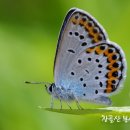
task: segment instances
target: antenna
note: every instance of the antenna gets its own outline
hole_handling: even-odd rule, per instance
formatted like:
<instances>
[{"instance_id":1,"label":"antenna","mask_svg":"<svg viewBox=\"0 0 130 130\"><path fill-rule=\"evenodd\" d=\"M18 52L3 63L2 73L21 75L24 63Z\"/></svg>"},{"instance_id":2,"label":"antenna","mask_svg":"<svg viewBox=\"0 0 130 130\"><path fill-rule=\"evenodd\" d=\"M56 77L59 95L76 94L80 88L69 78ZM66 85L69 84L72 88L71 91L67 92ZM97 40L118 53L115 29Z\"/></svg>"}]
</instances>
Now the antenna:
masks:
<instances>
[{"instance_id":1,"label":"antenna","mask_svg":"<svg viewBox=\"0 0 130 130\"><path fill-rule=\"evenodd\" d=\"M35 82L25 81L26 84L44 84L45 86L52 85L50 83L46 82Z\"/></svg>"}]
</instances>

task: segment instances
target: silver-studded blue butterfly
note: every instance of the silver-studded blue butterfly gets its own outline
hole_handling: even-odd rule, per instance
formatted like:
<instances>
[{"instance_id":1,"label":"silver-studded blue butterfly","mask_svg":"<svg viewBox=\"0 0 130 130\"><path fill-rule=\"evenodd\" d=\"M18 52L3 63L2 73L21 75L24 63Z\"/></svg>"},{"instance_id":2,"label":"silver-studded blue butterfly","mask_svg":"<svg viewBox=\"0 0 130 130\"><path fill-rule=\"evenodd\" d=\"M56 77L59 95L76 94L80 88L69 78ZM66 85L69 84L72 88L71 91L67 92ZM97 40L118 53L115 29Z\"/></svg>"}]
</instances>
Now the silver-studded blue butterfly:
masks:
<instances>
[{"instance_id":1,"label":"silver-studded blue butterfly","mask_svg":"<svg viewBox=\"0 0 130 130\"><path fill-rule=\"evenodd\" d=\"M48 93L52 96L52 101L54 97L59 99L60 101L65 100L68 104L68 101L76 101L78 108L81 108L78 101L88 101L102 104L111 105L111 100L107 97L121 89L121 85L126 76L126 61L124 53L122 49L117 44L110 41L104 29L91 15L84 11L77 8L71 8L67 14L63 23L58 41L54 65L54 73L55 83L49 84L47 88ZM51 107L53 107L53 100L51 103ZM30 83L29 81L25 83ZM43 83L45 82L40 82ZM62 103L61 106L62 108Z\"/></svg>"}]
</instances>

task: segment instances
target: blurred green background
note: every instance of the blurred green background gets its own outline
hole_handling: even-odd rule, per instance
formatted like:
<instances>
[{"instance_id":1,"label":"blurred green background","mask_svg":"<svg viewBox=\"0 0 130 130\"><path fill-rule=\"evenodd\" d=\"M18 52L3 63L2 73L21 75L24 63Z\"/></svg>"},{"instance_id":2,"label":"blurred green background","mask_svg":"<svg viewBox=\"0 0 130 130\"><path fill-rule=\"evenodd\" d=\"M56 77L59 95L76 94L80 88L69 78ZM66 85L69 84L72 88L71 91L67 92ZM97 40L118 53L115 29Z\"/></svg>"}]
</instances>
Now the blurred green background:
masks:
<instances>
[{"instance_id":1,"label":"blurred green background","mask_svg":"<svg viewBox=\"0 0 130 130\"><path fill-rule=\"evenodd\" d=\"M24 84L24 80L35 81L46 81L53 82L53 64L59 31L63 20L67 11L73 7L77 7L87 11L95 17L104 27L108 33L110 39L118 43L123 49L126 55L127 62L129 67L130 57L130 39L130 0L61 0L4 0L0 0L0 130L79 130L94 129L98 128L101 130L114 130L115 128L119 130L128 130L130 127L130 122L126 124L122 122L123 123L116 123L112 124L108 123L103 123L101 120L101 115L86 115L84 116L68 115L50 112L43 110L39 109L38 106L49 107L50 103L50 96L46 92L42 85L30 85ZM125 83L124 88L119 94L112 96L113 106L130 106L130 89L129 85L130 81L130 76L128 75ZM98 106L89 104L89 103L82 104L86 107L98 107ZM57 100L55 107L59 107L59 103ZM129 70L128 68L127 74L129 74ZM65 103L63 107L66 107Z\"/></svg>"}]
</instances>

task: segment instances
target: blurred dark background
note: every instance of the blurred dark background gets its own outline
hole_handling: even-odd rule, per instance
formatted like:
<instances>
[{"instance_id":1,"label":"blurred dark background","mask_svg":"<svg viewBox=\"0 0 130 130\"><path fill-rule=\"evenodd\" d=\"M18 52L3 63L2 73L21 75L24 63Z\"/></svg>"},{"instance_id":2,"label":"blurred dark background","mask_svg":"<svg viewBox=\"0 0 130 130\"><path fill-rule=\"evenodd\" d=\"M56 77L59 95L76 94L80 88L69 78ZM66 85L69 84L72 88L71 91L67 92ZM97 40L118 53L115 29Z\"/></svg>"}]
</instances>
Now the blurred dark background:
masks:
<instances>
[{"instance_id":1,"label":"blurred dark background","mask_svg":"<svg viewBox=\"0 0 130 130\"><path fill-rule=\"evenodd\" d=\"M68 10L73 7L77 7L83 9L91 14L103 25L107 32L111 41L117 42L123 49L126 55L127 62L129 67L130 57L129 59L130 51L129 52L130 46L129 41L130 35L130 0L108 0L110 1L102 0L68 0L70 1L62 0L47 0L0 0L0 130L55 130L53 129L62 130L73 130L92 129L99 128L105 130L109 129L114 130L115 128L119 130L128 130L130 124L120 123L116 123L112 124L108 123L103 123L101 120L101 115L90 115L82 116L68 115L49 112L39 109L38 106L49 107L50 103L50 96L46 92L42 85L28 85L24 84L24 80L35 81L44 81L53 82L53 64L59 31L64 18ZM130 90L129 83L130 77L128 75L126 81L122 90L119 94L112 96L113 106L130 106ZM88 107L94 108L99 106L88 103L83 103L83 106L87 108ZM59 108L59 103L57 100L55 107ZM73 108L77 107L73 104L72 104ZM129 68L127 73L129 74ZM64 103L64 109L66 106Z\"/></svg>"}]
</instances>

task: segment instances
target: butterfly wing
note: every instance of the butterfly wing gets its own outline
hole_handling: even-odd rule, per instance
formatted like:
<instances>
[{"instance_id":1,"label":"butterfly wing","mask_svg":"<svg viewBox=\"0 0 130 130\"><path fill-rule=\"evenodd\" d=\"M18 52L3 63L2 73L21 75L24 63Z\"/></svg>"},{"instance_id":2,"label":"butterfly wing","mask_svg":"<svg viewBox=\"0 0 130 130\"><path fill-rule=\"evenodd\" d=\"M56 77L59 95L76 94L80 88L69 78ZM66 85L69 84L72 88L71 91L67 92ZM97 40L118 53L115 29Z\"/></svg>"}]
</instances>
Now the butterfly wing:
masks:
<instances>
[{"instance_id":1,"label":"butterfly wing","mask_svg":"<svg viewBox=\"0 0 130 130\"><path fill-rule=\"evenodd\" d=\"M55 60L54 71L55 78L55 82L56 86L57 86L72 90L75 97L79 100L89 100L94 102L106 104L110 104L111 102L108 96L113 93L120 88L122 82L125 77L126 73L126 63L124 54L121 48L116 44L109 41L106 33L103 28L92 16L85 12L81 10L77 9L71 9L68 13L64 21L59 38L58 43Z\"/></svg>"},{"instance_id":2,"label":"butterfly wing","mask_svg":"<svg viewBox=\"0 0 130 130\"><path fill-rule=\"evenodd\" d=\"M71 81L68 78L68 73L66 73L67 68L72 64L74 58L76 57L87 48L97 44L102 41L106 41L108 39L105 31L101 25L89 14L79 9L73 8L75 9L71 9L66 16L66 17L62 26L58 42L55 60L54 66L54 70L55 84L58 86L62 86L68 88Z\"/></svg>"},{"instance_id":3,"label":"butterfly wing","mask_svg":"<svg viewBox=\"0 0 130 130\"><path fill-rule=\"evenodd\" d=\"M93 46L86 49L73 59L73 63L66 69L66 73L68 74L68 79L72 82L68 85L70 85L70 89L72 89L76 97L80 100L88 100L100 103L109 104L110 104L110 100L106 97L120 89L121 87L122 82L125 78L126 74L126 63L124 54L121 48L115 43L108 41L104 41L106 42L103 42ZM71 74L70 72L71 69Z\"/></svg>"}]
</instances>

